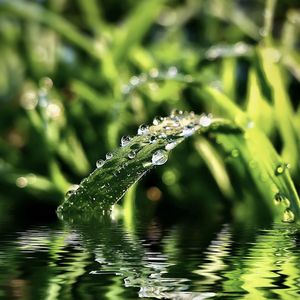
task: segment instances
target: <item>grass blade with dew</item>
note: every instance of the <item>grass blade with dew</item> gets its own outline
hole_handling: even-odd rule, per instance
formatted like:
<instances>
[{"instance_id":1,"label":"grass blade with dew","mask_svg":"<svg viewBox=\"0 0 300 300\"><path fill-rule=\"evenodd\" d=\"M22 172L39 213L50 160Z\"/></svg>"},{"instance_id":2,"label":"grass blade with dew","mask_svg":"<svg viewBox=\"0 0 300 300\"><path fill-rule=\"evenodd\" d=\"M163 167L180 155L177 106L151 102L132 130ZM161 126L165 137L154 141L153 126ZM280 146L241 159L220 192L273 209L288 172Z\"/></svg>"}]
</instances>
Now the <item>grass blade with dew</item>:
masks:
<instances>
[{"instance_id":1,"label":"grass blade with dew","mask_svg":"<svg viewBox=\"0 0 300 300\"><path fill-rule=\"evenodd\" d=\"M159 117L154 118L152 126L142 125L138 128L138 133L135 137L123 136L121 140L121 147L112 153L107 153L104 160L101 159L97 161L95 170L77 186L72 190L67 193L65 201L58 209L59 213L72 211L77 212L90 211L92 210L97 213L110 210L113 205L121 198L128 189L131 186L155 166L164 164L168 159L169 151L174 148L186 138L192 135L196 132L204 132L215 126L225 126L231 128L231 125L226 120L215 118L204 114L200 116L193 113L184 113L181 111L173 111L170 116L165 118Z\"/></svg>"},{"instance_id":2,"label":"grass blade with dew","mask_svg":"<svg viewBox=\"0 0 300 300\"><path fill-rule=\"evenodd\" d=\"M276 217L280 215L281 219L287 222L291 222L299 218L300 210L299 199L288 171L269 141L261 131L255 128L242 129L226 119L213 118L208 115L196 115L192 113L184 113L180 111L172 113L170 117L156 117L151 126L140 125L137 136L131 138L125 135L121 140L121 147L112 153L107 153L105 160L98 160L96 164L97 168L77 186L68 192L64 202L58 209L58 214L62 219L66 218L70 221L73 217L80 218L101 215L109 212L114 204L119 200L129 188L155 166L162 165L168 160L169 151L173 149L186 138L196 133L210 133L218 135L223 140L219 144L225 153L233 150L238 152L242 160L239 164L239 168L244 168L250 175L254 184L260 193L263 206ZM284 211L274 205L273 199L277 205L280 201L284 205ZM248 162L254 159L257 162L254 167ZM259 151L261 146L265 151Z\"/></svg>"}]
</instances>

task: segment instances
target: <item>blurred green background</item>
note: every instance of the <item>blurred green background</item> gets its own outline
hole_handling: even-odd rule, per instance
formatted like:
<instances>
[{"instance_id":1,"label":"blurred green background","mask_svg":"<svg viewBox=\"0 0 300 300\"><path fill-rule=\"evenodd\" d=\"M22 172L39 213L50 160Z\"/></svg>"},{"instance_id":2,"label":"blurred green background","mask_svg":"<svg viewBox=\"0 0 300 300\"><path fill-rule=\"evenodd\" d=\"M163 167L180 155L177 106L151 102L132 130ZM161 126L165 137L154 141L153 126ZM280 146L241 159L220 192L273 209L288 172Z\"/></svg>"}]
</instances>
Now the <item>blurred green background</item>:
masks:
<instances>
[{"instance_id":1,"label":"blurred green background","mask_svg":"<svg viewBox=\"0 0 300 300\"><path fill-rule=\"evenodd\" d=\"M109 151L119 146L121 136L127 134L134 135L140 123L150 123L155 115L168 115L173 108L200 113L205 112L222 117L227 115L210 99L215 96L211 89L219 91L246 112L253 121L269 138L286 163L290 163L290 171L297 188L300 178L300 108L299 103L300 81L300 5L298 0L271 1L191 0L182 1L170 0L133 1L83 0L0 0L0 218L22 215L40 217L53 216L56 206L60 204L71 184L78 183L95 168L95 162ZM129 193L131 209L143 216L148 217L155 213L165 215L186 213L204 215L211 210L218 213L229 214L243 203L241 210L246 210L254 204L258 207L259 194L253 186L247 170L238 159L235 152L218 154L209 142L202 141L201 145L192 139L176 149L165 166L152 172ZM191 75L203 83L196 88L168 78L174 73L182 74L188 80ZM154 77L159 72L165 73L165 80L146 80L137 85L137 76Z\"/></svg>"}]
</instances>

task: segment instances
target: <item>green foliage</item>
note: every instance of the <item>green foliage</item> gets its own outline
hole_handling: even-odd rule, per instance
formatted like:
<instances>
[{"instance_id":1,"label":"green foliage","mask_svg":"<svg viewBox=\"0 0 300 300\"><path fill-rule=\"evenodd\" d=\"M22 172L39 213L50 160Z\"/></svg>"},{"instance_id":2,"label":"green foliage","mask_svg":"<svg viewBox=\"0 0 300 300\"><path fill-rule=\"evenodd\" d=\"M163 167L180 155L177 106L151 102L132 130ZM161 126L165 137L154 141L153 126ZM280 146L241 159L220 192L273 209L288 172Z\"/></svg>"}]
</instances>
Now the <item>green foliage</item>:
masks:
<instances>
[{"instance_id":1,"label":"green foliage","mask_svg":"<svg viewBox=\"0 0 300 300\"><path fill-rule=\"evenodd\" d=\"M280 216L287 206L298 216L298 198L288 173L297 184L300 178L299 149L300 142L299 85L300 74L299 39L299 13L289 1L267 1L265 9L259 1L248 7L239 5L233 1L128 1L117 7L114 2L53 0L41 4L37 1L1 0L0 5L0 99L1 103L0 122L0 190L14 198L16 186L24 191L23 195L59 204L72 183L77 183L92 171L97 160L116 148L122 135L133 134L140 124L148 122L156 115L168 115L173 108L211 114L216 118L228 119L228 123L243 130L243 136L230 132L208 132L200 137L196 136L176 149L165 168L152 170L153 178L143 180L128 199L137 199L136 205L127 205L126 214L135 215L130 209L142 213L145 207L152 211L162 203L172 203L173 207L192 211L219 212L230 211L238 220L245 220L245 215L252 211L251 219L259 216L266 218L274 214L273 197L285 199L286 206L275 210ZM158 201L150 201L149 190L154 187L160 192ZM284 176L276 174L277 166L284 166ZM136 180L136 176L122 188L122 193ZM145 157L149 160L153 145ZM112 174L108 174L105 180L109 180Z\"/></svg>"}]
</instances>

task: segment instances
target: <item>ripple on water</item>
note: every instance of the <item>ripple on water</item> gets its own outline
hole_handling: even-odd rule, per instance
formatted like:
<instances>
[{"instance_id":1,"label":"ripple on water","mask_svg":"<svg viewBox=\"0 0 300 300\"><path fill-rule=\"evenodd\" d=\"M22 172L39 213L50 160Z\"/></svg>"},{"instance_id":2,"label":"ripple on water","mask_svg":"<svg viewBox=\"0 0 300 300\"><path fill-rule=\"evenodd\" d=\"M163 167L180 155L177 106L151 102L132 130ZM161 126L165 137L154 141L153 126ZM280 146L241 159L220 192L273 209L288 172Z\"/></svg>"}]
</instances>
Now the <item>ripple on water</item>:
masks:
<instances>
[{"instance_id":1,"label":"ripple on water","mask_svg":"<svg viewBox=\"0 0 300 300\"><path fill-rule=\"evenodd\" d=\"M241 299L245 297L251 299L288 299L286 295L293 299L299 299L300 283L300 231L296 224L274 224L264 229L238 228L229 224L211 224L206 227L202 224L180 223L164 229L157 222L137 226L134 234L127 232L121 223L105 219L97 224L75 224L72 228L66 227L38 226L6 236L0 243L0 286L7 286L8 294L14 287L12 281L29 286L44 299L50 285L61 296L78 297L83 290L87 297L97 297L101 300L109 289L120 299L148 298L161 299L207 299L212 298ZM27 270L20 273L16 270Z\"/></svg>"}]
</instances>

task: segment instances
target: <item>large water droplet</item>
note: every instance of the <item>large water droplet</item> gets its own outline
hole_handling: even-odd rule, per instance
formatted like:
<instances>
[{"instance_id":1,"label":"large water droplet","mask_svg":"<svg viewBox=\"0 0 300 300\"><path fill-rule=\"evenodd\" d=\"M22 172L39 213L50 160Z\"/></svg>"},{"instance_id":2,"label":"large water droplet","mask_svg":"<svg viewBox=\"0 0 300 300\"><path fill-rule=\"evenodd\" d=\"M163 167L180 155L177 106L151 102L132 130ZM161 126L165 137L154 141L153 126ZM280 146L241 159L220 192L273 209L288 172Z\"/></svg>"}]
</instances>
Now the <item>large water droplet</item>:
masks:
<instances>
[{"instance_id":1,"label":"large water droplet","mask_svg":"<svg viewBox=\"0 0 300 300\"><path fill-rule=\"evenodd\" d=\"M130 151L128 154L128 158L131 159L132 159L136 156L136 152L134 151Z\"/></svg>"},{"instance_id":2,"label":"large water droplet","mask_svg":"<svg viewBox=\"0 0 300 300\"><path fill-rule=\"evenodd\" d=\"M152 164L155 165L161 165L165 164L168 159L168 152L164 150L157 150L152 156Z\"/></svg>"},{"instance_id":3,"label":"large water droplet","mask_svg":"<svg viewBox=\"0 0 300 300\"><path fill-rule=\"evenodd\" d=\"M138 135L144 135L148 133L149 129L149 127L147 125L143 124L141 124L138 129Z\"/></svg>"},{"instance_id":4,"label":"large water droplet","mask_svg":"<svg viewBox=\"0 0 300 300\"><path fill-rule=\"evenodd\" d=\"M105 161L101 159L99 159L98 161L97 159L96 166L98 168L100 168L104 165Z\"/></svg>"},{"instance_id":5,"label":"large water droplet","mask_svg":"<svg viewBox=\"0 0 300 300\"><path fill-rule=\"evenodd\" d=\"M113 157L113 154L110 152L109 151L106 155L106 159L109 160Z\"/></svg>"},{"instance_id":6,"label":"large water droplet","mask_svg":"<svg viewBox=\"0 0 300 300\"><path fill-rule=\"evenodd\" d=\"M127 145L128 145L131 140L131 137L129 136L123 136L121 139L121 146L123 147Z\"/></svg>"},{"instance_id":7,"label":"large water droplet","mask_svg":"<svg viewBox=\"0 0 300 300\"><path fill-rule=\"evenodd\" d=\"M175 148L177 144L177 142L175 141L168 143L165 147L166 150L169 151Z\"/></svg>"},{"instance_id":8,"label":"large water droplet","mask_svg":"<svg viewBox=\"0 0 300 300\"><path fill-rule=\"evenodd\" d=\"M291 223L294 222L295 218L294 214L291 210L287 208L284 212L283 217L283 222Z\"/></svg>"},{"instance_id":9,"label":"large water droplet","mask_svg":"<svg viewBox=\"0 0 300 300\"><path fill-rule=\"evenodd\" d=\"M277 205L282 204L286 206L286 208L289 208L290 206L290 201L283 193L279 192L275 194L274 201L275 205Z\"/></svg>"},{"instance_id":10,"label":"large water droplet","mask_svg":"<svg viewBox=\"0 0 300 300\"><path fill-rule=\"evenodd\" d=\"M212 118L210 116L204 115L200 117L199 121L199 125L204 126L202 127L207 127L211 124L212 120Z\"/></svg>"}]
</instances>

